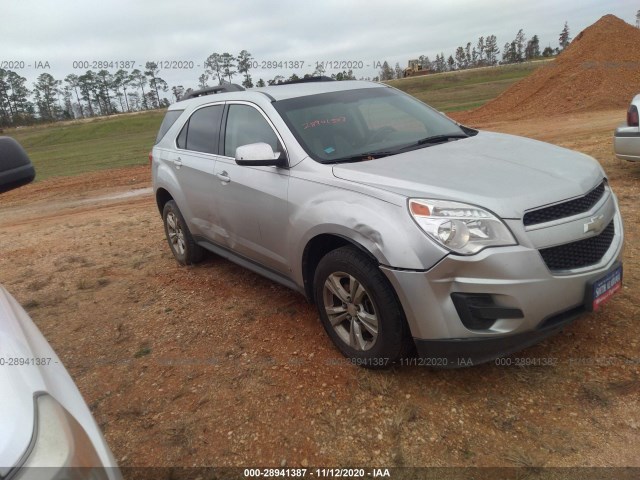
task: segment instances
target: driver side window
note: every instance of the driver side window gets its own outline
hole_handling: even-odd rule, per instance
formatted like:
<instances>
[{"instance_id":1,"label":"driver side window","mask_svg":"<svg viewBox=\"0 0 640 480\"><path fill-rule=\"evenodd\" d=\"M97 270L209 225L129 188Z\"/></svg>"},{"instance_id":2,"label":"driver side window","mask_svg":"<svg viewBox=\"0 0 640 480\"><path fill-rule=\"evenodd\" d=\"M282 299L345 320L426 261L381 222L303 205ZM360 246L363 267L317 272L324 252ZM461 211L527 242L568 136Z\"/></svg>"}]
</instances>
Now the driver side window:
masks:
<instances>
[{"instance_id":1,"label":"driver side window","mask_svg":"<svg viewBox=\"0 0 640 480\"><path fill-rule=\"evenodd\" d=\"M253 107L246 105L235 105L231 104L229 108L226 125L224 148L224 155L228 157L235 157L236 148L243 145L261 142L269 144L272 148L274 152L282 152L283 150L274 131L262 115Z\"/></svg>"}]
</instances>

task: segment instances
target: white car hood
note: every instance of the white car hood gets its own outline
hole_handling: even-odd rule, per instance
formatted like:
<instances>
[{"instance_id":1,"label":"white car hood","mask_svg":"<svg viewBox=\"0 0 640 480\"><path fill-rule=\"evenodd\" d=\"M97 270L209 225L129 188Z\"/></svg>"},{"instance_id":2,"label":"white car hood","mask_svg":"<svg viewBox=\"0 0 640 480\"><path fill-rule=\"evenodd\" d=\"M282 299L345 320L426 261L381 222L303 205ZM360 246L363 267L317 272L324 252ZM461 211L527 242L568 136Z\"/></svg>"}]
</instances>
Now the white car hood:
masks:
<instances>
[{"instance_id":1,"label":"white car hood","mask_svg":"<svg viewBox=\"0 0 640 480\"><path fill-rule=\"evenodd\" d=\"M586 155L539 141L510 135L487 132L480 132L475 136L374 160L335 165L332 170L335 176L342 179L370 185L405 196L455 200L478 205L491 210L503 218L520 219L526 210L582 195L598 184L604 177L604 173L598 162Z\"/></svg>"},{"instance_id":2,"label":"white car hood","mask_svg":"<svg viewBox=\"0 0 640 480\"><path fill-rule=\"evenodd\" d=\"M1 414L0 421L0 477L4 477L8 472L20 459L27 449L32 438L34 423L34 393L44 389L42 377L37 366L21 366L9 365L15 359L31 359L35 357L22 326L35 327L30 318L11 296L0 285L0 410ZM51 361L58 361L57 357Z\"/></svg>"}]
</instances>

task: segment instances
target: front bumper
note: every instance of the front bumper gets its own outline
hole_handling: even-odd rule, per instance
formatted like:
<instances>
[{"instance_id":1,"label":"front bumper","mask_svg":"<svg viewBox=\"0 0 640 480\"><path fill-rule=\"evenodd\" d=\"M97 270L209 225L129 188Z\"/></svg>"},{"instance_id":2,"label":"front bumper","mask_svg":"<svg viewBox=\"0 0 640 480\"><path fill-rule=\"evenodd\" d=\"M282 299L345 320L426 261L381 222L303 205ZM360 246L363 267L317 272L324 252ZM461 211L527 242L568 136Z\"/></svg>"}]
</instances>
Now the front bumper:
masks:
<instances>
[{"instance_id":1,"label":"front bumper","mask_svg":"<svg viewBox=\"0 0 640 480\"><path fill-rule=\"evenodd\" d=\"M398 295L421 358L447 359L448 366L465 366L470 357L472 364L485 362L502 355L511 353L536 343L564 327L584 311L585 291L589 282L601 277L622 258L623 228L620 216L616 211L614 218L616 233L609 249L599 263L571 274L555 275L550 272L536 248L520 245L511 247L489 248L476 255L469 257L449 255L428 271L410 271L381 267ZM498 308L511 312L521 311L522 315L506 315L513 318L498 318L488 329L469 329L462 321L452 298L452 293L487 295Z\"/></svg>"},{"instance_id":2,"label":"front bumper","mask_svg":"<svg viewBox=\"0 0 640 480\"><path fill-rule=\"evenodd\" d=\"M540 342L544 339L557 333L586 311L582 305L548 318L538 329L513 335L488 338L477 338L477 337L437 340L414 339L418 355L421 361L433 366L443 368L454 368L471 366L487 362L516 352Z\"/></svg>"}]
</instances>

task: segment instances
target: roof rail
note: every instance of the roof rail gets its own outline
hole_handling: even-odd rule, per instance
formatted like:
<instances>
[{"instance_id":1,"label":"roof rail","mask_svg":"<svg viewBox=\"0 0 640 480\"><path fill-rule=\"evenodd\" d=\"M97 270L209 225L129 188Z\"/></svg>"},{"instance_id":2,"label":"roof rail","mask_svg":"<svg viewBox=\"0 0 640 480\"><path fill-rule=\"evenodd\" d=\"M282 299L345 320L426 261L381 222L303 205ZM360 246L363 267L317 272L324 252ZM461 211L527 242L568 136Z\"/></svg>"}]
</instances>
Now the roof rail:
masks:
<instances>
[{"instance_id":1,"label":"roof rail","mask_svg":"<svg viewBox=\"0 0 640 480\"><path fill-rule=\"evenodd\" d=\"M202 89L194 91L184 95L180 99L180 101L198 97L220 93L230 92L237 91L242 91L246 90L242 86L235 84L225 82L221 85Z\"/></svg>"},{"instance_id":2,"label":"roof rail","mask_svg":"<svg viewBox=\"0 0 640 480\"><path fill-rule=\"evenodd\" d=\"M272 86L292 84L305 83L321 82L330 81L336 81L336 80L327 76L310 76L312 77L301 78L294 80L290 80L275 84Z\"/></svg>"}]
</instances>

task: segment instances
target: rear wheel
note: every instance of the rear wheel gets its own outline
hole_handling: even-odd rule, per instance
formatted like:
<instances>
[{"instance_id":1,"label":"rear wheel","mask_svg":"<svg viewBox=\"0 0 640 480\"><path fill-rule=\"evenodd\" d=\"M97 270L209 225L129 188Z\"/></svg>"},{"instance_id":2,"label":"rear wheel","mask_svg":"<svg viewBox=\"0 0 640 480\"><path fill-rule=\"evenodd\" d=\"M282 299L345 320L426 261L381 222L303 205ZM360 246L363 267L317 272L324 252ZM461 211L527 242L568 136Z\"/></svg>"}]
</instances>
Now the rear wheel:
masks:
<instances>
[{"instance_id":1,"label":"rear wheel","mask_svg":"<svg viewBox=\"0 0 640 480\"><path fill-rule=\"evenodd\" d=\"M200 262L204 255L204 249L196 244L179 209L174 201L170 200L165 205L163 211L163 218L166 237L172 252L176 260L183 265L188 265Z\"/></svg>"},{"instance_id":2,"label":"rear wheel","mask_svg":"<svg viewBox=\"0 0 640 480\"><path fill-rule=\"evenodd\" d=\"M348 246L334 250L321 259L316 270L314 282L315 298L321 320L327 333L341 352L355 363L368 368L386 368L410 351L411 343L403 313L390 284L376 265L363 253L354 247Z\"/></svg>"}]
</instances>

